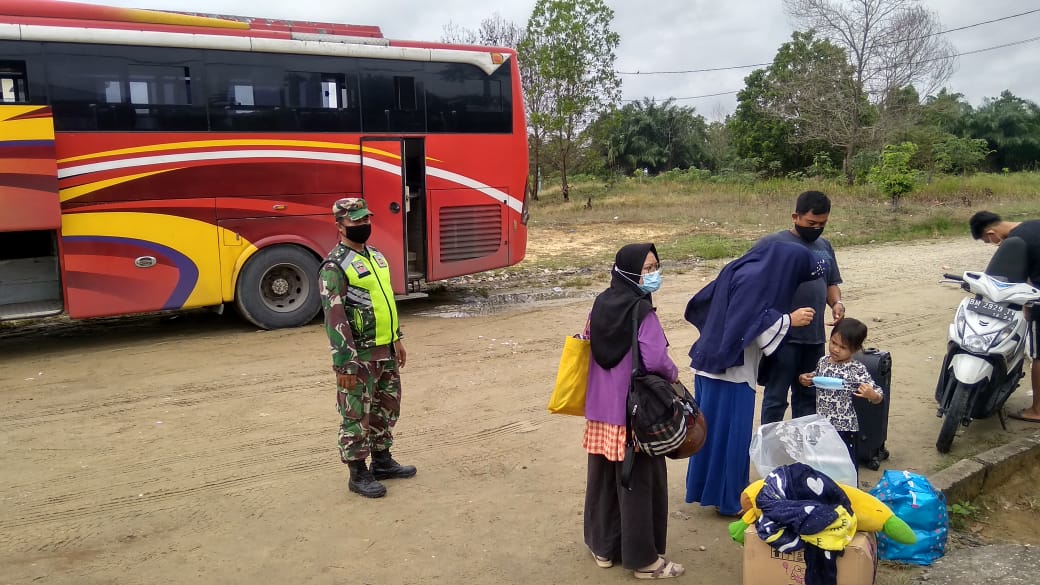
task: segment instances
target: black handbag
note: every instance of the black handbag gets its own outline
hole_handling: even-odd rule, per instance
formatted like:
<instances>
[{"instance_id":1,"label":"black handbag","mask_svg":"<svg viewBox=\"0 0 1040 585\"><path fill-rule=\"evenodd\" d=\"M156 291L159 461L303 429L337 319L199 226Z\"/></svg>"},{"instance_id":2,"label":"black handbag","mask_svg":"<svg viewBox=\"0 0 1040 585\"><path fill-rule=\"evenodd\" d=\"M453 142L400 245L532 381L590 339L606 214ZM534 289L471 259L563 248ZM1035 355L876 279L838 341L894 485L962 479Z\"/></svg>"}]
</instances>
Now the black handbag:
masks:
<instances>
[{"instance_id":1,"label":"black handbag","mask_svg":"<svg viewBox=\"0 0 1040 585\"><path fill-rule=\"evenodd\" d=\"M698 452L705 442L707 431L706 421L695 400L686 388L679 382L673 383L656 374L645 372L639 351L638 338L638 322L633 311L633 338L632 349L633 369L627 401L626 415L627 425L626 455L622 475L622 485L627 488L636 449L651 456L664 455L674 459L687 458Z\"/></svg>"}]
</instances>

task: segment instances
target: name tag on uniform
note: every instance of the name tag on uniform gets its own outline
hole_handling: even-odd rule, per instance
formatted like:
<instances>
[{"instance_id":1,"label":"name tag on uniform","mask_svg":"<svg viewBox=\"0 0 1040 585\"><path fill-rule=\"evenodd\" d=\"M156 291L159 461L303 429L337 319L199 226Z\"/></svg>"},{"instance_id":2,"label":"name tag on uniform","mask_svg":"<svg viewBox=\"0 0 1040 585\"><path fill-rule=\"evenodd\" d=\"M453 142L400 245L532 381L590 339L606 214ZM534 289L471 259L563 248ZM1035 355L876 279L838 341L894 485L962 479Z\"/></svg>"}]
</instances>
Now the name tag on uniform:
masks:
<instances>
[{"instance_id":1,"label":"name tag on uniform","mask_svg":"<svg viewBox=\"0 0 1040 585\"><path fill-rule=\"evenodd\" d=\"M379 253L373 254L373 258L377 265L381 268L387 268L388 265L383 255Z\"/></svg>"},{"instance_id":2,"label":"name tag on uniform","mask_svg":"<svg viewBox=\"0 0 1040 585\"><path fill-rule=\"evenodd\" d=\"M358 276L362 278L370 274L369 270L364 262L359 260L357 260L351 263Z\"/></svg>"}]
</instances>

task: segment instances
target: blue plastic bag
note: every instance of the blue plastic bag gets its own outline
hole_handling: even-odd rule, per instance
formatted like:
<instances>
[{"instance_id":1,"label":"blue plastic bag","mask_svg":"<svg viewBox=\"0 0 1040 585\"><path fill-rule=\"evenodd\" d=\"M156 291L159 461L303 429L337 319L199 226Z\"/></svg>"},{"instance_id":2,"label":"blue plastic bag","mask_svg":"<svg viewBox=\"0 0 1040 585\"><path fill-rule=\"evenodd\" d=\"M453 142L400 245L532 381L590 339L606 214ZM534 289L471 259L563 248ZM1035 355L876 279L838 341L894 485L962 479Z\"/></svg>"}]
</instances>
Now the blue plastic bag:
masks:
<instances>
[{"instance_id":1,"label":"blue plastic bag","mask_svg":"<svg viewBox=\"0 0 1040 585\"><path fill-rule=\"evenodd\" d=\"M908 524L918 538L914 545L899 544L881 533L877 533L879 559L917 565L930 565L944 554L948 532L948 516L944 494L934 489L926 477L910 472L889 470L884 472L881 481L871 489L870 493L889 506L893 513Z\"/></svg>"}]
</instances>

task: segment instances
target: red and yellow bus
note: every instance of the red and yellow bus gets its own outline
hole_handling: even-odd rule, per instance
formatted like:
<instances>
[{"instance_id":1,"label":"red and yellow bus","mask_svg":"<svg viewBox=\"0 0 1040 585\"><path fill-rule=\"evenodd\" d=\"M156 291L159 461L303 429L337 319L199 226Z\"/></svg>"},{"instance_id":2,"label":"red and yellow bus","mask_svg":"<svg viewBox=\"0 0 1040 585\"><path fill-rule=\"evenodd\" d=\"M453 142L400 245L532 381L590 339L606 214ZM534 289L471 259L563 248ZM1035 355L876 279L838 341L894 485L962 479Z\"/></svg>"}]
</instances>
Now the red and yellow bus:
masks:
<instances>
[{"instance_id":1,"label":"red and yellow bus","mask_svg":"<svg viewBox=\"0 0 1040 585\"><path fill-rule=\"evenodd\" d=\"M515 53L510 50L387 40L377 27L201 15L118 8L45 0L0 1L0 319L24 319L57 314L86 318L233 304L250 322L267 329L308 323L319 311L317 275L320 260L337 241L330 206L338 197L365 197L376 215L372 243L390 258L395 294L417 294L422 283L512 265L522 260L526 247L528 152L521 88Z\"/></svg>"}]
</instances>

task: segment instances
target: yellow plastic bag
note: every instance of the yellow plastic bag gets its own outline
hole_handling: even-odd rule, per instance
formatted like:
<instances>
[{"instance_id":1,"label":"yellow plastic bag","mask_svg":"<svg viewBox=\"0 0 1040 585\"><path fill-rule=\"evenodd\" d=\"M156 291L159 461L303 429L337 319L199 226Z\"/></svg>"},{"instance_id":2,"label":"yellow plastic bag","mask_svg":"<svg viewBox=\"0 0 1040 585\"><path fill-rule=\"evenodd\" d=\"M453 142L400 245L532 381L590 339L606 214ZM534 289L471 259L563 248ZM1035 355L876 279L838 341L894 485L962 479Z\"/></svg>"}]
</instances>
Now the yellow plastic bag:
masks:
<instances>
[{"instance_id":1,"label":"yellow plastic bag","mask_svg":"<svg viewBox=\"0 0 1040 585\"><path fill-rule=\"evenodd\" d=\"M571 336L566 338L558 370L554 389L548 405L548 410L554 414L565 414L577 416L584 416L589 366L591 355L591 346L590 341L579 336Z\"/></svg>"}]
</instances>

